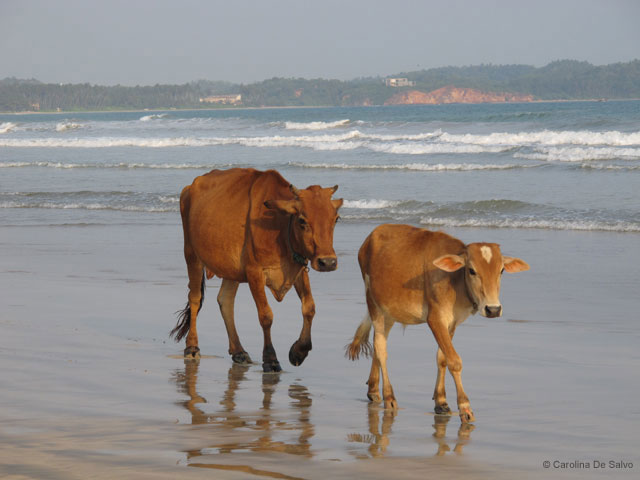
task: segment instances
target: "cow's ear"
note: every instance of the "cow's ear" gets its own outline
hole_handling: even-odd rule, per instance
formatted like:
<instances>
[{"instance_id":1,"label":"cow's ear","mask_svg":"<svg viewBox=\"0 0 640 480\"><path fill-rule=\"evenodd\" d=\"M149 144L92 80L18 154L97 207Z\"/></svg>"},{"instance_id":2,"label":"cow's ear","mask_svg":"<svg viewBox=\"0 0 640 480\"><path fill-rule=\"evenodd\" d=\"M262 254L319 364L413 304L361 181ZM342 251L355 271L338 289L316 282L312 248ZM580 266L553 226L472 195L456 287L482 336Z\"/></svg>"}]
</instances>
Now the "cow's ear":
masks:
<instances>
[{"instance_id":1,"label":"cow's ear","mask_svg":"<svg viewBox=\"0 0 640 480\"><path fill-rule=\"evenodd\" d=\"M524 261L518 258L513 257L503 256L504 268L508 273L515 273L523 271L529 270L530 266Z\"/></svg>"},{"instance_id":2,"label":"cow's ear","mask_svg":"<svg viewBox=\"0 0 640 480\"><path fill-rule=\"evenodd\" d=\"M298 206L299 202L296 200L269 200L264 202L265 208L277 210L283 213L293 215L299 212Z\"/></svg>"},{"instance_id":3,"label":"cow's ear","mask_svg":"<svg viewBox=\"0 0 640 480\"><path fill-rule=\"evenodd\" d=\"M343 204L344 199L335 199L331 201L335 209L338 210Z\"/></svg>"},{"instance_id":4,"label":"cow's ear","mask_svg":"<svg viewBox=\"0 0 640 480\"><path fill-rule=\"evenodd\" d=\"M440 257L433 261L433 264L440 269L447 272L454 272L460 269L465 265L465 261L463 257L457 255L449 254Z\"/></svg>"}]
</instances>

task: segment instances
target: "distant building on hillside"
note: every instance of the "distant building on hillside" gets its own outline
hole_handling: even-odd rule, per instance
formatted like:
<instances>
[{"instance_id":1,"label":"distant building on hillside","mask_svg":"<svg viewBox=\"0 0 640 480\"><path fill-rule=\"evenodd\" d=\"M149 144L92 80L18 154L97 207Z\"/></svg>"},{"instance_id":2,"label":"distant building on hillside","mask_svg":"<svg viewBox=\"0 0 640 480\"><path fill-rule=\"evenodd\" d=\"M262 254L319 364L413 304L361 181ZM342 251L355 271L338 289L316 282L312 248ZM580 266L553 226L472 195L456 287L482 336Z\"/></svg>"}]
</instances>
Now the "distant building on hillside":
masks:
<instances>
[{"instance_id":1,"label":"distant building on hillside","mask_svg":"<svg viewBox=\"0 0 640 480\"><path fill-rule=\"evenodd\" d=\"M385 79L385 86L396 87L403 87L414 86L416 82L412 81L411 81L406 78L389 78Z\"/></svg>"},{"instance_id":2,"label":"distant building on hillside","mask_svg":"<svg viewBox=\"0 0 640 480\"><path fill-rule=\"evenodd\" d=\"M204 97L199 99L200 103L223 104L233 105L237 105L242 103L242 94L232 94L230 95L216 95Z\"/></svg>"}]
</instances>

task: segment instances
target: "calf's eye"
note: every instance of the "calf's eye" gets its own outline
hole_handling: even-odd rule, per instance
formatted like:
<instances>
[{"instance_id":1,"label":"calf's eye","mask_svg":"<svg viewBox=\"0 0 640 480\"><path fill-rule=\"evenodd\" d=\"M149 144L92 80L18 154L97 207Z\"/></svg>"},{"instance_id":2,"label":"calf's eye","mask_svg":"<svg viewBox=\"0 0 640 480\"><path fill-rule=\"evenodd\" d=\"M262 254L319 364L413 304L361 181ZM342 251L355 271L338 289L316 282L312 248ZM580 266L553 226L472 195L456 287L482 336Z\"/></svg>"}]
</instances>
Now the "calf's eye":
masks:
<instances>
[{"instance_id":1,"label":"calf's eye","mask_svg":"<svg viewBox=\"0 0 640 480\"><path fill-rule=\"evenodd\" d=\"M474 269L470 268L469 269L469 274L473 276L475 276L476 275L476 271Z\"/></svg>"}]
</instances>

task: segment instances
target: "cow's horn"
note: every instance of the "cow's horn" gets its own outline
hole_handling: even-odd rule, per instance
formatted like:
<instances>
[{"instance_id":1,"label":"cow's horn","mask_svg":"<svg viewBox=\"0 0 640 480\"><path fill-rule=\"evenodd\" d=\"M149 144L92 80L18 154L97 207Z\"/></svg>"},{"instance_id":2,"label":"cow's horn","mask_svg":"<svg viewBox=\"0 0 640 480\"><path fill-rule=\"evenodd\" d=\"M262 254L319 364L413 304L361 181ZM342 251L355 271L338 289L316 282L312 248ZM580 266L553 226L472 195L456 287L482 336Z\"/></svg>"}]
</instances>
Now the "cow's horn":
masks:
<instances>
[{"instance_id":1,"label":"cow's horn","mask_svg":"<svg viewBox=\"0 0 640 480\"><path fill-rule=\"evenodd\" d=\"M339 186L337 185L336 185L331 188L332 192L332 194L336 192L337 191Z\"/></svg>"},{"instance_id":2,"label":"cow's horn","mask_svg":"<svg viewBox=\"0 0 640 480\"><path fill-rule=\"evenodd\" d=\"M290 184L289 187L290 191L293 193L296 198L298 198L300 194L300 191L292 184Z\"/></svg>"}]
</instances>

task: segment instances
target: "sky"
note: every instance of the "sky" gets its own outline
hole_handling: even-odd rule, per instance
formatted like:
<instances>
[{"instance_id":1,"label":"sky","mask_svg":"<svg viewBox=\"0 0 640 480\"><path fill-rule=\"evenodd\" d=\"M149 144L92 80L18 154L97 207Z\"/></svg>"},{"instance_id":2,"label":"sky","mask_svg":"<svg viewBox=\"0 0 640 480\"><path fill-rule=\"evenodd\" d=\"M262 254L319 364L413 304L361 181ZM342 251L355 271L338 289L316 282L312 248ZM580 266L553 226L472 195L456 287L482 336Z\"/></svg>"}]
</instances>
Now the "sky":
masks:
<instances>
[{"instance_id":1,"label":"sky","mask_svg":"<svg viewBox=\"0 0 640 480\"><path fill-rule=\"evenodd\" d=\"M225 0L0 0L0 77L35 78L46 83L86 83L106 85L130 85L179 84L201 79L248 83L275 77L327 78L344 80L372 76L382 76L437 67L488 64L521 64L541 66L558 59L574 59L601 65L640 59L640 1L630 0Z\"/></svg>"}]
</instances>

